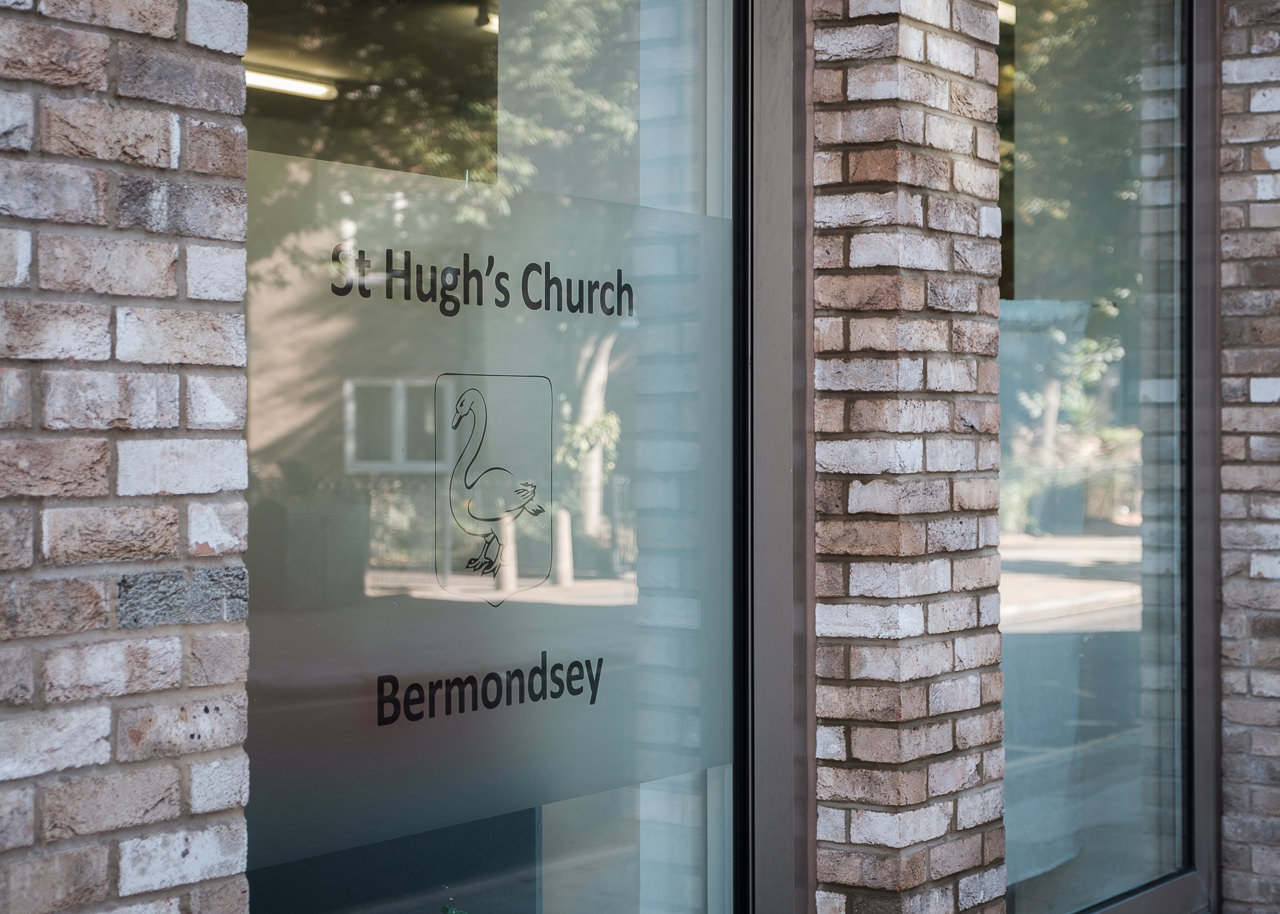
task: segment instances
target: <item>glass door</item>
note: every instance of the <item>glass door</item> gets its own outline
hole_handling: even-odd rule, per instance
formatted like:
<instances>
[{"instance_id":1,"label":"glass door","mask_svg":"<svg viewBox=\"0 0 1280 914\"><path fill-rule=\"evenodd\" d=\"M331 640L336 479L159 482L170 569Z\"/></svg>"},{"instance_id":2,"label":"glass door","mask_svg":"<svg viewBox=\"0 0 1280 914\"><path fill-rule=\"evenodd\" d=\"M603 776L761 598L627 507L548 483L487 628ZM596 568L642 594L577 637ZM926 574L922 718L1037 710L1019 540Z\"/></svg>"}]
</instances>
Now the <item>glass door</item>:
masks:
<instances>
[{"instance_id":1,"label":"glass door","mask_svg":"<svg viewBox=\"0 0 1280 914\"><path fill-rule=\"evenodd\" d=\"M514 2L252 0L248 72L251 539L250 880L255 912L723 911L732 908L733 634L740 597L734 571L735 477L731 14L720 0L533 0Z\"/></svg>"}]
</instances>

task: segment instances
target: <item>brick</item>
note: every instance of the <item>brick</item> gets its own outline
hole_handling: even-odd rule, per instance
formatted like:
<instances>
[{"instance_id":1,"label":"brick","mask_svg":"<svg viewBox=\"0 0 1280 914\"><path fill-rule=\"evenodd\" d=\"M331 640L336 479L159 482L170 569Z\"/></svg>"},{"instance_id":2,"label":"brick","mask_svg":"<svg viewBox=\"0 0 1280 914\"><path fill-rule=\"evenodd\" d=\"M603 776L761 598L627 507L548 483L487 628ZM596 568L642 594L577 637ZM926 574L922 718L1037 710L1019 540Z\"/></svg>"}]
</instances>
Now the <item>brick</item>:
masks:
<instances>
[{"instance_id":1,"label":"brick","mask_svg":"<svg viewBox=\"0 0 1280 914\"><path fill-rule=\"evenodd\" d=\"M855 440L819 441L814 448L819 472L877 475L885 473L918 473L922 466L922 449L920 441L884 439L861 439Z\"/></svg>"},{"instance_id":2,"label":"brick","mask_svg":"<svg viewBox=\"0 0 1280 914\"><path fill-rule=\"evenodd\" d=\"M950 679L946 679L930 684L928 691L928 706L930 715L940 715L978 708L981 704L981 681L979 676L971 675Z\"/></svg>"},{"instance_id":3,"label":"brick","mask_svg":"<svg viewBox=\"0 0 1280 914\"><path fill-rule=\"evenodd\" d=\"M11 581L0 586L0 640L74 633L105 628L108 620L108 604L105 586L101 581L74 579L41 578Z\"/></svg>"},{"instance_id":4,"label":"brick","mask_svg":"<svg viewBox=\"0 0 1280 914\"><path fill-rule=\"evenodd\" d=\"M194 687L229 684L246 681L249 661L249 634L243 627L235 631L194 632L189 637L189 648L187 654L188 685Z\"/></svg>"},{"instance_id":5,"label":"brick","mask_svg":"<svg viewBox=\"0 0 1280 914\"><path fill-rule=\"evenodd\" d=\"M980 769L981 755L969 754L932 763L928 767L928 792L931 797L957 793L976 787L982 783Z\"/></svg>"},{"instance_id":6,"label":"brick","mask_svg":"<svg viewBox=\"0 0 1280 914\"><path fill-rule=\"evenodd\" d=\"M1004 865L1000 865L992 869L960 878L958 885L958 896L959 910L967 910L989 901L1003 897L1006 889L1006 873Z\"/></svg>"},{"instance_id":7,"label":"brick","mask_svg":"<svg viewBox=\"0 0 1280 914\"><path fill-rule=\"evenodd\" d=\"M247 834L243 820L220 822L121 841L119 847L120 858L118 882L118 893L123 897L175 886L201 882L240 873L244 870L247 858Z\"/></svg>"},{"instance_id":8,"label":"brick","mask_svg":"<svg viewBox=\"0 0 1280 914\"><path fill-rule=\"evenodd\" d=\"M177 0L115 0L107 4L90 0L40 0L40 12L47 16L79 23L151 35L161 38L176 38Z\"/></svg>"},{"instance_id":9,"label":"brick","mask_svg":"<svg viewBox=\"0 0 1280 914\"><path fill-rule=\"evenodd\" d=\"M247 504L243 500L232 502L192 502L187 507L187 550L190 555L199 556L224 555L243 553L247 549L248 515Z\"/></svg>"},{"instance_id":10,"label":"brick","mask_svg":"<svg viewBox=\"0 0 1280 914\"><path fill-rule=\"evenodd\" d=\"M928 799L924 769L903 770L852 768L839 768L819 766L817 777L818 801L827 800L868 803L880 806L903 806L923 804Z\"/></svg>"},{"instance_id":11,"label":"brick","mask_svg":"<svg viewBox=\"0 0 1280 914\"><path fill-rule=\"evenodd\" d=\"M956 799L956 826L960 829L966 829L996 821L1002 818L1004 813L1003 787L998 784L984 790L962 795Z\"/></svg>"},{"instance_id":12,"label":"brick","mask_svg":"<svg viewBox=\"0 0 1280 914\"><path fill-rule=\"evenodd\" d=\"M0 91L0 151L28 151L31 147L34 131L33 127L35 120L34 112L35 106L31 96L22 92Z\"/></svg>"},{"instance_id":13,"label":"brick","mask_svg":"<svg viewBox=\"0 0 1280 914\"><path fill-rule=\"evenodd\" d=\"M123 40L119 45L120 70L117 91L121 97L146 99L180 107L225 114L241 114L244 108L245 94L243 68L238 60L223 61L207 59L179 51L171 51Z\"/></svg>"},{"instance_id":14,"label":"brick","mask_svg":"<svg viewBox=\"0 0 1280 914\"><path fill-rule=\"evenodd\" d=\"M105 763L111 759L110 729L111 725L111 709L104 706L61 710L29 711L0 719L0 745L22 748L16 752L9 751L0 756L0 781L17 779L34 775Z\"/></svg>"},{"instance_id":15,"label":"brick","mask_svg":"<svg viewBox=\"0 0 1280 914\"><path fill-rule=\"evenodd\" d=\"M921 270L944 270L948 268L950 258L948 241L944 238L900 232L875 232L861 235L850 245L848 266L852 268L879 267L896 267Z\"/></svg>"},{"instance_id":16,"label":"brick","mask_svg":"<svg viewBox=\"0 0 1280 914\"><path fill-rule=\"evenodd\" d=\"M980 834L952 840L935 846L930 849L930 874L933 878L938 879L982 865L983 839Z\"/></svg>"},{"instance_id":17,"label":"brick","mask_svg":"<svg viewBox=\"0 0 1280 914\"><path fill-rule=\"evenodd\" d=\"M933 432L944 432L950 429L952 419L949 404L941 400L921 400L898 398L890 400L873 400L863 399L854 401L849 413L848 424L851 431L877 431L904 434L917 434Z\"/></svg>"},{"instance_id":18,"label":"brick","mask_svg":"<svg viewBox=\"0 0 1280 914\"><path fill-rule=\"evenodd\" d=\"M815 303L819 308L846 310L920 310L924 305L924 283L918 279L894 275L860 275L822 275L814 277L815 289Z\"/></svg>"},{"instance_id":19,"label":"brick","mask_svg":"<svg viewBox=\"0 0 1280 914\"><path fill-rule=\"evenodd\" d=\"M0 497L18 496L35 497L87 497L107 494L108 445L105 440L85 438L0 439Z\"/></svg>"},{"instance_id":20,"label":"brick","mask_svg":"<svg viewBox=\"0 0 1280 914\"><path fill-rule=\"evenodd\" d=\"M816 610L816 633L821 637L897 638L910 637L924 633L924 618L921 604L890 605L837 604L833 605L818 603Z\"/></svg>"},{"instance_id":21,"label":"brick","mask_svg":"<svg viewBox=\"0 0 1280 914\"><path fill-rule=\"evenodd\" d=\"M108 848L103 845L85 847L67 852L21 858L8 865L8 914L42 914L106 899L108 892Z\"/></svg>"},{"instance_id":22,"label":"brick","mask_svg":"<svg viewBox=\"0 0 1280 914\"><path fill-rule=\"evenodd\" d=\"M865 482L854 480L848 484L847 512L851 514L869 513L876 514L926 514L949 510L951 502L950 481L943 479L903 479L873 479Z\"/></svg>"},{"instance_id":23,"label":"brick","mask_svg":"<svg viewBox=\"0 0 1280 914\"><path fill-rule=\"evenodd\" d=\"M113 908L110 914L180 914L180 898L167 898Z\"/></svg>"},{"instance_id":24,"label":"brick","mask_svg":"<svg viewBox=\"0 0 1280 914\"><path fill-rule=\"evenodd\" d=\"M850 727L849 747L851 759L887 764L898 764L950 752L954 746L950 724L946 722L936 722L908 726Z\"/></svg>"},{"instance_id":25,"label":"brick","mask_svg":"<svg viewBox=\"0 0 1280 914\"><path fill-rule=\"evenodd\" d=\"M109 64L110 39L106 35L34 24L17 18L0 21L0 46L6 49L0 57L0 79L23 80L55 87L81 87L101 92L107 88L107 68Z\"/></svg>"},{"instance_id":26,"label":"brick","mask_svg":"<svg viewBox=\"0 0 1280 914\"><path fill-rule=\"evenodd\" d=\"M107 307L73 303L0 301L0 357L13 359L44 360L76 359L82 361L101 361L111 356L110 311Z\"/></svg>"},{"instance_id":27,"label":"brick","mask_svg":"<svg viewBox=\"0 0 1280 914\"><path fill-rule=\"evenodd\" d=\"M34 515L30 510L0 510L0 570L12 570L30 567L33 563L34 547L33 531Z\"/></svg>"},{"instance_id":28,"label":"brick","mask_svg":"<svg viewBox=\"0 0 1280 914\"><path fill-rule=\"evenodd\" d=\"M814 115L815 139L818 144L847 144L889 142L899 142L918 145L923 142L924 120L922 111L886 106L870 108L861 108L848 111L817 111Z\"/></svg>"},{"instance_id":29,"label":"brick","mask_svg":"<svg viewBox=\"0 0 1280 914\"><path fill-rule=\"evenodd\" d=\"M237 875L227 880L217 883L205 883L193 889L190 895L191 914L249 914L249 892L247 879L242 875Z\"/></svg>"},{"instance_id":30,"label":"brick","mask_svg":"<svg viewBox=\"0 0 1280 914\"><path fill-rule=\"evenodd\" d=\"M139 761L226 748L243 744L246 731L246 700L243 691L197 700L189 698L121 710L118 714L116 757L122 761Z\"/></svg>"},{"instance_id":31,"label":"brick","mask_svg":"<svg viewBox=\"0 0 1280 914\"><path fill-rule=\"evenodd\" d=\"M192 429L225 430L244 429L247 417L247 379L242 375L191 375L187 377L187 427Z\"/></svg>"},{"instance_id":32,"label":"brick","mask_svg":"<svg viewBox=\"0 0 1280 914\"><path fill-rule=\"evenodd\" d=\"M108 174L102 170L76 165L21 159L0 159L0 216L74 224L104 225L107 220L108 190ZM0 36L4 30L0 22Z\"/></svg>"},{"instance_id":33,"label":"brick","mask_svg":"<svg viewBox=\"0 0 1280 914\"><path fill-rule=\"evenodd\" d=\"M188 0L186 23L186 40L190 43L239 57L243 56L247 48L248 30L248 8L246 4L237 0Z\"/></svg>"},{"instance_id":34,"label":"brick","mask_svg":"<svg viewBox=\"0 0 1280 914\"><path fill-rule=\"evenodd\" d=\"M967 630L977 627L979 616L979 601L972 597L951 597L929 603L927 607L927 626L930 634L948 633Z\"/></svg>"},{"instance_id":35,"label":"brick","mask_svg":"<svg viewBox=\"0 0 1280 914\"><path fill-rule=\"evenodd\" d=\"M149 572L123 575L120 580L117 611L121 628L138 628L169 624L239 621L247 617L248 591L248 577L246 569L241 565L222 567L199 567L192 571L190 580L180 571Z\"/></svg>"},{"instance_id":36,"label":"brick","mask_svg":"<svg viewBox=\"0 0 1280 914\"><path fill-rule=\"evenodd\" d=\"M0 852L31 845L35 838L34 820L35 790L29 786L17 788L0 789Z\"/></svg>"},{"instance_id":37,"label":"brick","mask_svg":"<svg viewBox=\"0 0 1280 914\"><path fill-rule=\"evenodd\" d=\"M145 560L177 555L178 531L178 511L174 506L155 507L99 507L46 509L42 521L42 555L47 562L58 564L110 561Z\"/></svg>"},{"instance_id":38,"label":"brick","mask_svg":"<svg viewBox=\"0 0 1280 914\"><path fill-rule=\"evenodd\" d=\"M47 97L41 100L40 147L45 154L72 156L79 158L121 162L157 168L177 168L179 161L179 138L180 122L177 115L159 111L122 108L90 100Z\"/></svg>"},{"instance_id":39,"label":"brick","mask_svg":"<svg viewBox=\"0 0 1280 914\"><path fill-rule=\"evenodd\" d=\"M819 554L836 554L856 556L871 555L915 555L924 553L925 541L924 524L882 520L869 521L820 521L816 524L815 548Z\"/></svg>"},{"instance_id":40,"label":"brick","mask_svg":"<svg viewBox=\"0 0 1280 914\"><path fill-rule=\"evenodd\" d=\"M117 312L117 358L122 361L149 364L193 364L244 367L246 360L245 323L243 314L212 311L181 311L158 308L140 308L122 307Z\"/></svg>"},{"instance_id":41,"label":"brick","mask_svg":"<svg viewBox=\"0 0 1280 914\"><path fill-rule=\"evenodd\" d=\"M933 559L914 563L872 562L858 562L850 566L849 596L896 598L919 596L947 592L951 585L951 565L947 559Z\"/></svg>"},{"instance_id":42,"label":"brick","mask_svg":"<svg viewBox=\"0 0 1280 914\"><path fill-rule=\"evenodd\" d=\"M948 642L916 642L909 641L884 645L855 645L850 648L850 679L871 679L892 682L905 682L937 676L953 669L952 645Z\"/></svg>"},{"instance_id":43,"label":"brick","mask_svg":"<svg viewBox=\"0 0 1280 914\"><path fill-rule=\"evenodd\" d=\"M13 229L0 229L0 287L10 288L25 286L30 282L30 269L32 261L32 237L30 232ZM0 137L3 137L3 124L0 122Z\"/></svg>"},{"instance_id":44,"label":"brick","mask_svg":"<svg viewBox=\"0 0 1280 914\"><path fill-rule=\"evenodd\" d=\"M45 658L43 687L46 702L74 701L176 688L181 684L183 649L179 638L118 640L54 649Z\"/></svg>"},{"instance_id":45,"label":"brick","mask_svg":"<svg viewBox=\"0 0 1280 914\"><path fill-rule=\"evenodd\" d=\"M855 686L819 685L817 691L817 717L828 719L870 721L889 723L918 719L927 714L927 701L925 688L918 686L907 687L895 686Z\"/></svg>"},{"instance_id":46,"label":"brick","mask_svg":"<svg viewBox=\"0 0 1280 914\"><path fill-rule=\"evenodd\" d=\"M24 646L0 647L0 705L17 706L30 705L34 693L34 668L30 652Z\"/></svg>"},{"instance_id":47,"label":"brick","mask_svg":"<svg viewBox=\"0 0 1280 914\"><path fill-rule=\"evenodd\" d=\"M968 749L1001 742L1004 736L1003 711L999 710L957 720L955 726L955 746L960 749Z\"/></svg>"},{"instance_id":48,"label":"brick","mask_svg":"<svg viewBox=\"0 0 1280 914\"><path fill-rule=\"evenodd\" d=\"M894 812L880 812L871 810L853 809L850 815L850 842L854 844L867 844L886 847L903 848L938 838L946 833L951 820L951 803L940 803L919 809Z\"/></svg>"},{"instance_id":49,"label":"brick","mask_svg":"<svg viewBox=\"0 0 1280 914\"><path fill-rule=\"evenodd\" d=\"M998 585L1000 576L1000 560L998 555L971 557L953 559L952 584L956 591L968 591L986 588L993 588Z\"/></svg>"},{"instance_id":50,"label":"brick","mask_svg":"<svg viewBox=\"0 0 1280 914\"><path fill-rule=\"evenodd\" d=\"M246 251L242 248L222 248L194 245L187 245L187 297L197 300L239 302L245 297L247 287L246 266Z\"/></svg>"},{"instance_id":51,"label":"brick","mask_svg":"<svg viewBox=\"0 0 1280 914\"><path fill-rule=\"evenodd\" d=\"M878 58L893 58L898 52L898 30L895 24L881 25L861 25L849 27L816 29L813 38L815 59L820 61L864 60Z\"/></svg>"},{"instance_id":52,"label":"brick","mask_svg":"<svg viewBox=\"0 0 1280 914\"><path fill-rule=\"evenodd\" d=\"M243 752L233 756L192 763L189 770L191 809L193 813L207 813L243 806L248 802L249 782L249 759Z\"/></svg>"},{"instance_id":53,"label":"brick","mask_svg":"<svg viewBox=\"0 0 1280 914\"><path fill-rule=\"evenodd\" d=\"M122 228L139 227L149 232L219 240L243 241L247 230L247 194L243 186L187 182L144 175L125 175L120 178L117 224Z\"/></svg>"},{"instance_id":54,"label":"brick","mask_svg":"<svg viewBox=\"0 0 1280 914\"><path fill-rule=\"evenodd\" d=\"M956 670L965 670L997 665L1001 660L1001 641L998 633L990 633L958 638L955 643ZM998 555L993 557L998 561Z\"/></svg>"},{"instance_id":55,"label":"brick","mask_svg":"<svg viewBox=\"0 0 1280 914\"><path fill-rule=\"evenodd\" d=\"M168 439L164 440L131 440L118 442L117 491L121 496L179 494L208 494L226 491L238 491L247 488L247 452L243 439ZM0 466L4 465L0 452Z\"/></svg>"},{"instance_id":56,"label":"brick","mask_svg":"<svg viewBox=\"0 0 1280 914\"><path fill-rule=\"evenodd\" d=\"M164 298L176 295L176 270L178 251L177 244L84 236L66 236L41 234L38 240L40 288L47 290L73 292L92 292L109 295Z\"/></svg>"},{"instance_id":57,"label":"brick","mask_svg":"<svg viewBox=\"0 0 1280 914\"><path fill-rule=\"evenodd\" d=\"M175 374L116 373L93 371L47 371L41 375L44 407L44 428L59 430L92 429L152 429L177 427L179 419L179 377Z\"/></svg>"},{"instance_id":58,"label":"brick","mask_svg":"<svg viewBox=\"0 0 1280 914\"><path fill-rule=\"evenodd\" d=\"M826 228L871 225L880 226L900 225L917 227L923 225L923 212L921 200L918 195L898 191L886 193L866 193L823 195L814 200L814 223L816 228Z\"/></svg>"},{"instance_id":59,"label":"brick","mask_svg":"<svg viewBox=\"0 0 1280 914\"><path fill-rule=\"evenodd\" d=\"M50 784L43 789L41 799L43 840L50 841L85 836L164 821L177 817L181 810L181 789L178 770L170 764Z\"/></svg>"}]
</instances>

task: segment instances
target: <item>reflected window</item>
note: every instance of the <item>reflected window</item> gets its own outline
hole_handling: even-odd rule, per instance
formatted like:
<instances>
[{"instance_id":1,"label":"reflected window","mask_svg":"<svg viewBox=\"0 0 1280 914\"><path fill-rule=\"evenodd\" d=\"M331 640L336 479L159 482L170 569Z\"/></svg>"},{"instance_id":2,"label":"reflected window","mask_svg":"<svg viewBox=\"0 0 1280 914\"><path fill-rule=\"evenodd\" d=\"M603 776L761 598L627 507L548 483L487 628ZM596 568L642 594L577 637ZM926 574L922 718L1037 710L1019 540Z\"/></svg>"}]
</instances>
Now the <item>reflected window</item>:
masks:
<instances>
[{"instance_id":1,"label":"reflected window","mask_svg":"<svg viewBox=\"0 0 1280 914\"><path fill-rule=\"evenodd\" d=\"M389 380L345 380L343 387L345 465L349 473L403 472L408 473L431 473L438 469L434 459L435 413L433 398L434 381L393 379Z\"/></svg>"}]
</instances>

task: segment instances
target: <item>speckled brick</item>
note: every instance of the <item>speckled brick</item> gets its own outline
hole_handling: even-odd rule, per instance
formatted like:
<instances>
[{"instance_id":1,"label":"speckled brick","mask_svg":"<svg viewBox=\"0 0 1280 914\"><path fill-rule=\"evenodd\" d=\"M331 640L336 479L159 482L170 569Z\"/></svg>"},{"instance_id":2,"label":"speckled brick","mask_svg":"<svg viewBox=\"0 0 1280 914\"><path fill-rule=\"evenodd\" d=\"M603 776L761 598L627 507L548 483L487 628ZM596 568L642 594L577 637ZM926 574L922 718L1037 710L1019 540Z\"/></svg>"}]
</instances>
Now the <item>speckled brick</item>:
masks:
<instances>
[{"instance_id":1,"label":"speckled brick","mask_svg":"<svg viewBox=\"0 0 1280 914\"><path fill-rule=\"evenodd\" d=\"M243 744L247 727L247 702L243 692L201 698L188 698L121 710L118 715L116 755L121 762L168 758L193 753L222 749Z\"/></svg>"},{"instance_id":2,"label":"speckled brick","mask_svg":"<svg viewBox=\"0 0 1280 914\"><path fill-rule=\"evenodd\" d=\"M220 240L244 241L247 229L247 196L244 187L238 184L217 184L186 182L143 175L126 175L120 179L117 223L123 228L138 227L150 232Z\"/></svg>"},{"instance_id":3,"label":"speckled brick","mask_svg":"<svg viewBox=\"0 0 1280 914\"><path fill-rule=\"evenodd\" d=\"M40 11L44 15L69 21L151 35L160 38L172 38L176 36L177 13L178 7L177 0L113 0L109 3L103 3L96 0L40 0Z\"/></svg>"},{"instance_id":4,"label":"speckled brick","mask_svg":"<svg viewBox=\"0 0 1280 914\"><path fill-rule=\"evenodd\" d=\"M119 582L117 611L122 628L136 628L178 623L199 623L243 620L247 617L248 597L248 573L242 564L224 567L201 567L193 570L189 577L181 571L160 571L124 575Z\"/></svg>"}]
</instances>

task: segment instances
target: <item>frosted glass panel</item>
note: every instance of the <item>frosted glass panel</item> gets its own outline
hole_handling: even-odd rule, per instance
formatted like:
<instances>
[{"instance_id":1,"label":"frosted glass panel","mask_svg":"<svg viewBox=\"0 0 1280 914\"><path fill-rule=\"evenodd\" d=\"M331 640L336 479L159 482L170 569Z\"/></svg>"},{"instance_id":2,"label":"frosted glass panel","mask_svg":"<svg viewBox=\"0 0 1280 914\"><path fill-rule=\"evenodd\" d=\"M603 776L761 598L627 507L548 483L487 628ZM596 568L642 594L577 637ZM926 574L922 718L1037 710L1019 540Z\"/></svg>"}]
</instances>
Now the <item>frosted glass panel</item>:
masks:
<instances>
[{"instance_id":1,"label":"frosted glass panel","mask_svg":"<svg viewBox=\"0 0 1280 914\"><path fill-rule=\"evenodd\" d=\"M249 384L251 485L250 868L255 911L722 911L731 908L734 574L734 328L728 6L681 0L537 0L525 3L312 3L254 0L248 68L329 87L313 99L250 88Z\"/></svg>"}]
</instances>

